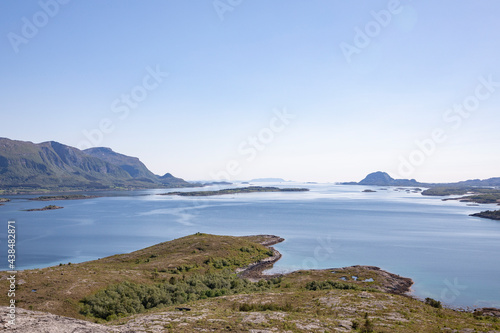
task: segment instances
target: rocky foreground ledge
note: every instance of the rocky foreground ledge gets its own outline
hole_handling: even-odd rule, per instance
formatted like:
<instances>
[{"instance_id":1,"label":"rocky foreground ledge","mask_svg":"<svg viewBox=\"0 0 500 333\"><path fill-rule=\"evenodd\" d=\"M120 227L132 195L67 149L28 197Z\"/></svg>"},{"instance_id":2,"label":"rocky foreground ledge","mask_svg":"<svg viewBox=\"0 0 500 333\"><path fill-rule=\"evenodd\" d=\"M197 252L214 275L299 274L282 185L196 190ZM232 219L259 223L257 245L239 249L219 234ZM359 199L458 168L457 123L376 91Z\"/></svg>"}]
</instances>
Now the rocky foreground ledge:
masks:
<instances>
[{"instance_id":1,"label":"rocky foreground ledge","mask_svg":"<svg viewBox=\"0 0 500 333\"><path fill-rule=\"evenodd\" d=\"M66 333L70 332L79 333L96 333L119 332L121 331L113 330L106 326L72 318L64 317L44 312L32 311L19 308L16 308L16 314L15 325L9 325L10 317L10 308L3 306L0 309L0 329L9 332L38 333Z\"/></svg>"}]
</instances>

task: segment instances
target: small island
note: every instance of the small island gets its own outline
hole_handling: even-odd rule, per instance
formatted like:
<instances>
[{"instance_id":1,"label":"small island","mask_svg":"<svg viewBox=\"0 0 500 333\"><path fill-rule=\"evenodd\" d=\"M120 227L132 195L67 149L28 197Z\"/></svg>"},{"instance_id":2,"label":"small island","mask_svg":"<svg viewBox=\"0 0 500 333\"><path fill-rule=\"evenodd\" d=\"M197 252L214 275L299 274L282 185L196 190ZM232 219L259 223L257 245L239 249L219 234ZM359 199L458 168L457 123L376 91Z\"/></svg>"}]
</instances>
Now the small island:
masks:
<instances>
[{"instance_id":1,"label":"small island","mask_svg":"<svg viewBox=\"0 0 500 333\"><path fill-rule=\"evenodd\" d=\"M225 181L213 181L215 182L211 182L203 183L203 186L218 185L233 185L233 183Z\"/></svg>"},{"instance_id":2,"label":"small island","mask_svg":"<svg viewBox=\"0 0 500 333\"><path fill-rule=\"evenodd\" d=\"M361 192L369 193L372 193L377 192L377 191L369 189L366 189Z\"/></svg>"},{"instance_id":3,"label":"small island","mask_svg":"<svg viewBox=\"0 0 500 333\"><path fill-rule=\"evenodd\" d=\"M61 209L65 207L62 207L54 205L49 205L42 208L34 209L30 209L24 210L29 212L36 211L43 211L52 210Z\"/></svg>"},{"instance_id":4,"label":"small island","mask_svg":"<svg viewBox=\"0 0 500 333\"><path fill-rule=\"evenodd\" d=\"M251 186L249 187L235 188L218 190L216 191L202 191L180 192L171 192L159 194L160 195L167 195L190 196L210 196L232 194L248 193L265 192L297 192L310 191L306 188L285 188L269 187Z\"/></svg>"},{"instance_id":5,"label":"small island","mask_svg":"<svg viewBox=\"0 0 500 333\"><path fill-rule=\"evenodd\" d=\"M94 196L78 194L73 194L75 195L64 195L46 196L42 196L34 198L30 198L29 200L38 201L46 201L67 200L76 200L87 199L98 198L98 196Z\"/></svg>"},{"instance_id":6,"label":"small island","mask_svg":"<svg viewBox=\"0 0 500 333\"><path fill-rule=\"evenodd\" d=\"M11 199L4 198L0 198L0 206L4 205L5 202L9 202L10 200Z\"/></svg>"},{"instance_id":7,"label":"small island","mask_svg":"<svg viewBox=\"0 0 500 333\"><path fill-rule=\"evenodd\" d=\"M488 211L484 211L477 213L469 215L471 216L485 218L491 219L494 220L500 220L500 210L490 211L489 209Z\"/></svg>"}]
</instances>

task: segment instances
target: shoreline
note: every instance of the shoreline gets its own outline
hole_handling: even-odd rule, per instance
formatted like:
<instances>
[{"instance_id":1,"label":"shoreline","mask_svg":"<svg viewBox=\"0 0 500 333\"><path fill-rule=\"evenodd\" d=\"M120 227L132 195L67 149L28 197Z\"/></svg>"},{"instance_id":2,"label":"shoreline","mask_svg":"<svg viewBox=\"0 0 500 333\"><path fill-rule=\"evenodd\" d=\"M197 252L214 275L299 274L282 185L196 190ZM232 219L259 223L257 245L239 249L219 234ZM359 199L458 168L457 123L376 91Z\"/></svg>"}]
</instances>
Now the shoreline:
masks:
<instances>
[{"instance_id":1,"label":"shoreline","mask_svg":"<svg viewBox=\"0 0 500 333\"><path fill-rule=\"evenodd\" d=\"M365 311L365 306L373 306L376 310L382 304L399 309L398 304L404 309L420 309L418 313L433 319L433 311L429 312L425 301L409 293L414 282L411 278L403 277L374 266L358 265L340 268L320 269L305 269L283 274L265 274L283 255L272 246L285 241L282 237L271 235L238 236L272 250L272 255L263 259L236 270L238 277L252 281L267 280L278 277L284 277L276 283L284 284L278 293L269 290L261 294L244 293L224 296L219 296L223 299L230 299L228 310L233 312L225 320L239 316L244 319L250 316L266 316L270 314L288 312L278 307L271 312L260 310L249 312L240 309L242 305L269 304L274 305L292 301L298 297L313 310L326 304L334 306L341 311L353 322ZM150 313L142 312L126 317L120 322L112 321L102 325L91 323L89 318L78 315L69 315L63 311L26 309L27 302L24 307L17 307L19 329L31 328L40 331L50 328L55 332L65 332L84 327L95 332L130 332L132 326L146 329L151 316L162 316L165 325L173 323L172 316L181 319L187 316L187 312L206 314L206 304L214 304L213 316L217 322L221 320L219 309L221 302L215 297L186 303L172 304L172 309L163 312L159 309ZM64 274L64 279L69 278L76 269L83 269L85 279L94 279L101 280L100 276L89 275L103 272L95 267L83 267L76 264L69 266L54 267L43 272L56 280L63 279L59 277ZM459 318L465 318L460 312L470 313L467 318L486 316L500 318L500 309L492 308L480 308L464 310L451 308L443 304L442 310ZM183 248L188 245L199 246L204 237L213 235L195 234L189 243L181 242L172 247L185 255ZM151 258L150 254L158 254L159 249L145 248L128 254L127 260L134 261L130 255L135 254L142 258ZM390 313L382 312L370 312L370 318L382 318L393 320L394 316ZM0 309L0 325L5 327L6 319L10 309L3 305ZM76 291L75 284L69 283L59 290L67 292L69 298ZM28 293L31 288L40 293L45 289L45 285L27 285ZM317 318L318 312L311 312L310 317L304 317L304 322L310 322L308 318ZM333 288L320 288L323 282L332 284ZM318 288L309 288L314 281L319 281ZM42 276L38 283L46 283L48 277ZM350 299L356 300L354 304L342 303ZM214 236L226 237L229 242L236 236ZM169 249L160 243L158 246L165 251ZM154 266L149 266L145 268L149 273ZM29 282L35 275L29 279L24 276L19 276ZM344 292L343 289L354 289L354 292ZM102 265L112 264L109 260ZM327 318L321 317L325 324ZM43 293L34 297L43 297ZM78 283L85 285L88 281ZM322 304L317 304L319 295L319 299ZM58 297L56 301L63 302Z\"/></svg>"},{"instance_id":2,"label":"shoreline","mask_svg":"<svg viewBox=\"0 0 500 333\"><path fill-rule=\"evenodd\" d=\"M236 272L238 277L250 280L252 282L256 282L262 279L266 279L266 280L281 276L284 274L268 274L270 275L263 274L264 271L272 268L274 264L282 257L282 254L273 247L271 246L282 242L286 239L276 236L272 235L258 235L265 237L265 240L259 243L264 246L273 251L273 255L267 258L266 258L242 268L237 269Z\"/></svg>"},{"instance_id":3,"label":"shoreline","mask_svg":"<svg viewBox=\"0 0 500 333\"><path fill-rule=\"evenodd\" d=\"M285 239L278 236L270 235L259 235L267 238L259 243L273 251L273 255L269 257L236 270L238 277L247 279L253 282L256 282L262 279L268 280L273 278L285 276L294 272L287 273L267 274L263 272L272 268L275 263L282 257L281 253L275 249L272 245L278 244L284 241ZM411 286L415 283L411 278L401 276L384 270L376 266L356 265L352 266L337 268L319 269L313 270L309 269L304 271L345 271L350 270L373 271L385 279L385 283L381 286L381 291L393 294L413 297L408 293L412 292Z\"/></svg>"},{"instance_id":4,"label":"shoreline","mask_svg":"<svg viewBox=\"0 0 500 333\"><path fill-rule=\"evenodd\" d=\"M257 282L262 279L267 280L278 277L282 277L300 271L315 271L322 272L326 271L347 272L352 273L352 270L371 271L375 272L386 280L381 287L376 288L382 292L411 298L423 303L426 301L414 295L411 287L414 283L413 279L392 273L375 266L363 265L356 265L339 268L317 269L313 269L299 270L286 273L266 274L264 272L272 268L275 263L282 257L281 253L275 249L272 245L278 244L286 240L278 236L270 235L258 235L266 238L264 241L258 242L262 245L267 247L274 252L272 256L251 264L245 267L237 269L236 272L238 277L250 280L252 282ZM461 308L455 308L443 303L443 307L455 311L472 313L475 315L481 315L500 318L500 308L489 307L471 308L465 310Z\"/></svg>"}]
</instances>

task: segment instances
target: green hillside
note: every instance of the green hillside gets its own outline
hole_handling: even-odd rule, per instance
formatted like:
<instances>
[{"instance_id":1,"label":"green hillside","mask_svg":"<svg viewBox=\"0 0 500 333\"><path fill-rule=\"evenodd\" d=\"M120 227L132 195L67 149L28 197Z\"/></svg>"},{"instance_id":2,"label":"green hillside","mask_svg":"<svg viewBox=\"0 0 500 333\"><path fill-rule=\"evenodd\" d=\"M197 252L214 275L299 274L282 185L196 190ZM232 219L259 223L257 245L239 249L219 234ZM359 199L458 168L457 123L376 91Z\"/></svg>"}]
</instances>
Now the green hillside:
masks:
<instances>
[{"instance_id":1,"label":"green hillside","mask_svg":"<svg viewBox=\"0 0 500 333\"><path fill-rule=\"evenodd\" d=\"M64 145L53 141L36 144L28 142L0 138L0 188L4 193L25 191L56 190L114 189L164 187L175 187L192 186L180 178L171 177L165 180L153 174L136 158L114 153L109 148L107 154L94 154L82 151L76 148ZM97 152L102 148L96 148Z\"/></svg>"}]
</instances>

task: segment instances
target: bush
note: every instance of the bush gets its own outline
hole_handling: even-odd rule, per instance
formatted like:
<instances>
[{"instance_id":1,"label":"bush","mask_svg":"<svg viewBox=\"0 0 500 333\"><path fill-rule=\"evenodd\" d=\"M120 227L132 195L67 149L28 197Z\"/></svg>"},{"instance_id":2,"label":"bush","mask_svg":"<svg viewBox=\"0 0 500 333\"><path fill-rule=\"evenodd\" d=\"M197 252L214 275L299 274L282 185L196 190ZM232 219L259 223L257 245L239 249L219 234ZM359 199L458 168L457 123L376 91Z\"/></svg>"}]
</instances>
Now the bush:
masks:
<instances>
[{"instance_id":1,"label":"bush","mask_svg":"<svg viewBox=\"0 0 500 333\"><path fill-rule=\"evenodd\" d=\"M366 317L364 325L362 326L360 331L364 333L372 333L374 330L374 326L371 320L367 318Z\"/></svg>"},{"instance_id":2,"label":"bush","mask_svg":"<svg viewBox=\"0 0 500 333\"><path fill-rule=\"evenodd\" d=\"M435 308L440 308L438 309L442 308L442 305L440 301L435 300L431 298L426 298L425 301L425 303Z\"/></svg>"},{"instance_id":3,"label":"bush","mask_svg":"<svg viewBox=\"0 0 500 333\"><path fill-rule=\"evenodd\" d=\"M308 290L314 290L312 291L319 290L339 289L346 290L364 290L357 285L345 283L332 281L331 280L327 280L325 281L313 281L306 284L305 288Z\"/></svg>"},{"instance_id":4,"label":"bush","mask_svg":"<svg viewBox=\"0 0 500 333\"><path fill-rule=\"evenodd\" d=\"M284 306L276 304L270 303L263 304L243 303L236 307L239 311L243 312L258 311L279 311L290 312L294 310L290 303L286 303Z\"/></svg>"},{"instance_id":5,"label":"bush","mask_svg":"<svg viewBox=\"0 0 500 333\"><path fill-rule=\"evenodd\" d=\"M281 279L277 278L266 281L262 280L256 283L240 278L228 271L203 275L193 275L183 280L179 280L173 277L167 282L151 285L143 285L127 282L112 285L82 300L82 314L108 320L112 318L125 316L145 311L154 307L184 303L190 301L233 294L265 291L279 286Z\"/></svg>"}]
</instances>

